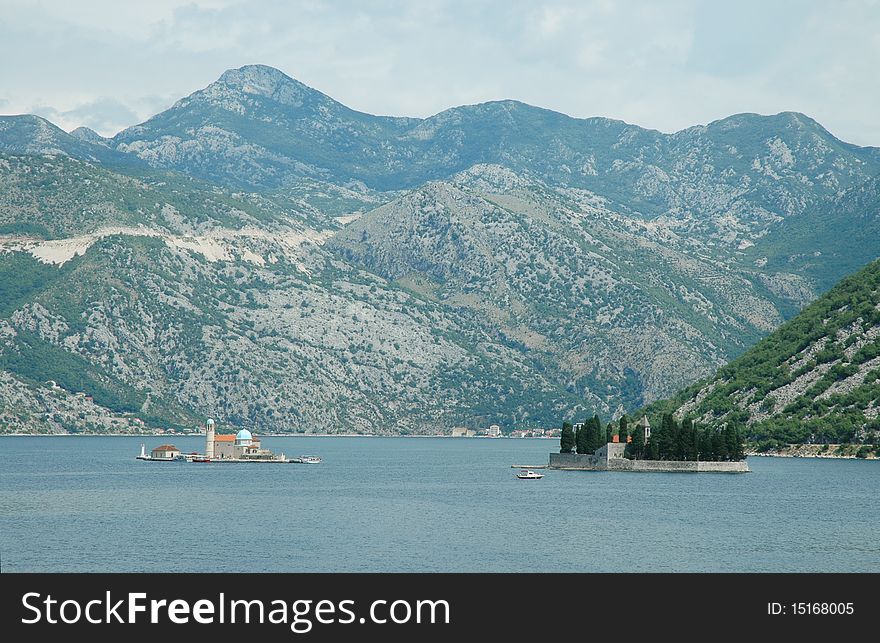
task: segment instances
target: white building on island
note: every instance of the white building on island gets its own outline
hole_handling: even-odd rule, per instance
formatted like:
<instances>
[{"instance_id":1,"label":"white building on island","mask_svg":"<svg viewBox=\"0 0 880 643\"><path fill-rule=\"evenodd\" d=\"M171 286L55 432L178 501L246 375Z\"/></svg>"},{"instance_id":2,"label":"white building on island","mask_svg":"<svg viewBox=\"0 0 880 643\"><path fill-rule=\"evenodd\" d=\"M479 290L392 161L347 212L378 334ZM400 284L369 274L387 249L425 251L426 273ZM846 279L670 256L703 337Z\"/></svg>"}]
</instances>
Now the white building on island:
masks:
<instances>
[{"instance_id":1,"label":"white building on island","mask_svg":"<svg viewBox=\"0 0 880 643\"><path fill-rule=\"evenodd\" d=\"M214 421L209 419L206 424L206 444L205 453L209 459L219 460L268 461L283 459L283 456L279 456L270 450L262 449L260 439L252 434L249 430L243 429L234 435L219 435L214 432Z\"/></svg>"},{"instance_id":2,"label":"white building on island","mask_svg":"<svg viewBox=\"0 0 880 643\"><path fill-rule=\"evenodd\" d=\"M244 462L285 463L318 463L321 459L313 456L303 456L293 459L287 458L284 453L276 454L270 450L262 448L260 439L246 429L241 429L234 435L216 434L214 419L207 419L205 426L205 449L203 454L193 452L185 454L172 444L163 444L151 450L150 456L146 454L145 445L141 444L141 450L136 459L144 461L212 462L240 463Z\"/></svg>"},{"instance_id":3,"label":"white building on island","mask_svg":"<svg viewBox=\"0 0 880 643\"><path fill-rule=\"evenodd\" d=\"M167 444L163 444L151 450L151 458L159 460L172 460L181 454L180 450L173 445Z\"/></svg>"}]
</instances>

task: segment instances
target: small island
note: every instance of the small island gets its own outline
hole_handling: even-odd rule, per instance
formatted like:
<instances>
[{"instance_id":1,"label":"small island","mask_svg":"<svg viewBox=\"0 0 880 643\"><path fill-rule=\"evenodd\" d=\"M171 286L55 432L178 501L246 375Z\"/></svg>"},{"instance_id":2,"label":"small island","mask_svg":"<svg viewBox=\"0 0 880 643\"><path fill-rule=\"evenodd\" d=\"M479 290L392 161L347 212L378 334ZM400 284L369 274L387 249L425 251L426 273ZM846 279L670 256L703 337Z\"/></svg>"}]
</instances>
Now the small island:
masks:
<instances>
[{"instance_id":1,"label":"small island","mask_svg":"<svg viewBox=\"0 0 880 643\"><path fill-rule=\"evenodd\" d=\"M688 419L679 424L671 414L665 414L660 427L652 432L649 419L645 415L630 434L626 415L620 419L616 434L611 425L604 429L597 415L578 425L563 422L559 453L550 453L549 465L550 469L603 471L747 473L749 469L746 463L742 435L736 425L728 425L720 429L707 428L701 429Z\"/></svg>"},{"instance_id":2,"label":"small island","mask_svg":"<svg viewBox=\"0 0 880 643\"><path fill-rule=\"evenodd\" d=\"M233 435L215 434L215 420L208 418L205 427L206 446L203 454L196 453L184 454L174 445L164 444L154 448L148 457L145 450L145 445L141 445L141 453L135 458L142 461L159 462L233 463L304 463L306 456L294 459L287 458L283 453L277 454L261 447L261 440L246 429L242 429ZM320 461L319 457L307 456L312 461Z\"/></svg>"}]
</instances>

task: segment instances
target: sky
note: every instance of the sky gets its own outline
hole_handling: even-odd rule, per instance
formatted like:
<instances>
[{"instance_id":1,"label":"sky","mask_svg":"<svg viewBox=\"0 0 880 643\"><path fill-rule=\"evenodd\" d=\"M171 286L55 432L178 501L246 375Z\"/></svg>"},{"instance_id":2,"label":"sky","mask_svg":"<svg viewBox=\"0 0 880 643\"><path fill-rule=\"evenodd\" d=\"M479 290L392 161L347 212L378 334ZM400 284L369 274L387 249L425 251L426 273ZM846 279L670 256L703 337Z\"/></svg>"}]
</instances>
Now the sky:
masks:
<instances>
[{"instance_id":1,"label":"sky","mask_svg":"<svg viewBox=\"0 0 880 643\"><path fill-rule=\"evenodd\" d=\"M67 130L84 124L107 136L142 121L217 79L224 70L254 63L270 65L357 110L378 114L425 117L453 106L510 98L579 117L606 116L668 133L742 112L770 114L788 110L806 113L844 141L880 147L880 0L709 0L539 2L534 0L383 0L379 1L263 0L151 0L142 3L113 0L0 0L0 114L37 113Z\"/></svg>"}]
</instances>

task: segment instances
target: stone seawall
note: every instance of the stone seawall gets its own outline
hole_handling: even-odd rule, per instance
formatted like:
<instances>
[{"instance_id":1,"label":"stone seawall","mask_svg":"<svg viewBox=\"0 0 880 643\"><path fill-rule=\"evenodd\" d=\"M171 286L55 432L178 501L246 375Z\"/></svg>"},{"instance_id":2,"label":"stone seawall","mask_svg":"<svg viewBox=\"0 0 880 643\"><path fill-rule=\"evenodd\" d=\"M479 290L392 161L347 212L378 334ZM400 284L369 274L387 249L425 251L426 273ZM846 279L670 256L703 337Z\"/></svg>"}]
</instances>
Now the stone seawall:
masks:
<instances>
[{"instance_id":1,"label":"stone seawall","mask_svg":"<svg viewBox=\"0 0 880 643\"><path fill-rule=\"evenodd\" d=\"M580 454L550 453L549 468L564 470L621 471L650 472L671 472L694 473L706 472L721 473L743 473L750 472L746 460L736 462L692 461L670 461L630 460L623 458L615 458L601 457L597 454Z\"/></svg>"}]
</instances>

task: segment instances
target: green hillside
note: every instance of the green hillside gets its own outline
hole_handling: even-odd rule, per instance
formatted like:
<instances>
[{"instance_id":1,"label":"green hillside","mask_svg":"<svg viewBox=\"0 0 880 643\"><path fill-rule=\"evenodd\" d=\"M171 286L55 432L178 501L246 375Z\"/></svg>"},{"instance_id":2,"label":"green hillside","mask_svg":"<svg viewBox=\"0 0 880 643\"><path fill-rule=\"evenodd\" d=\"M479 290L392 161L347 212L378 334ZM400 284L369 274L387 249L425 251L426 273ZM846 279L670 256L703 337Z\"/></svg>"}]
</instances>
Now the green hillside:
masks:
<instances>
[{"instance_id":1,"label":"green hillside","mask_svg":"<svg viewBox=\"0 0 880 643\"><path fill-rule=\"evenodd\" d=\"M782 443L856 443L875 444L880 438L880 281L880 259L855 274L842 280L830 291L740 357L722 368L711 380L690 387L671 400L656 403L645 409L651 418L673 410L678 417L692 417L703 423L719 425L731 422L744 423L748 426L747 437L764 449L773 448Z\"/></svg>"}]
</instances>

